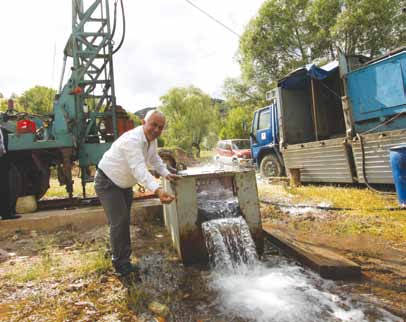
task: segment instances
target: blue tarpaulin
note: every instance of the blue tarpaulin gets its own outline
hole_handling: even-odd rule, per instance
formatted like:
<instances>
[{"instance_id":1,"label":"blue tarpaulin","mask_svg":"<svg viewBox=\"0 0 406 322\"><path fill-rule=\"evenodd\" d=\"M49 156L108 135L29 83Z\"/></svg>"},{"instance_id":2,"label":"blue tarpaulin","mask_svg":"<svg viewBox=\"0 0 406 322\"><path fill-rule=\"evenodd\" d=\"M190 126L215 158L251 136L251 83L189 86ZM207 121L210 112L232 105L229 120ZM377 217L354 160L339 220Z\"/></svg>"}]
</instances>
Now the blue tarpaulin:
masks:
<instances>
[{"instance_id":1,"label":"blue tarpaulin","mask_svg":"<svg viewBox=\"0 0 406 322\"><path fill-rule=\"evenodd\" d=\"M294 71L278 82L278 86L285 89L301 89L306 87L308 82L310 78L322 80L328 77L334 73L339 66L338 61L334 61L318 68L315 64L309 64L305 66Z\"/></svg>"}]
</instances>

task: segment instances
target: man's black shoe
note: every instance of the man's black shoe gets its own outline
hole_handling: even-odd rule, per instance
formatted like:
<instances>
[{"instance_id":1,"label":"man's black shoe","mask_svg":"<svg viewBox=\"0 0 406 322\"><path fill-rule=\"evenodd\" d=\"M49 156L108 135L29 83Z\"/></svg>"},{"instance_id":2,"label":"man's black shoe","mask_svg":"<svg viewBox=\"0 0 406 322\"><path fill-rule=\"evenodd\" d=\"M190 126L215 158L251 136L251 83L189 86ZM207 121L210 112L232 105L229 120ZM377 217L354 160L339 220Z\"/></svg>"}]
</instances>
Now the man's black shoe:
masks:
<instances>
[{"instance_id":1,"label":"man's black shoe","mask_svg":"<svg viewBox=\"0 0 406 322\"><path fill-rule=\"evenodd\" d=\"M135 265L130 263L126 263L124 264L115 266L115 269L118 276L123 277L129 276L130 274L134 276L138 280L140 280L139 274L139 270L138 266Z\"/></svg>"},{"instance_id":2,"label":"man's black shoe","mask_svg":"<svg viewBox=\"0 0 406 322\"><path fill-rule=\"evenodd\" d=\"M9 220L21 218L21 216L19 215L13 215L9 216L3 216L2 219L5 220Z\"/></svg>"}]
</instances>

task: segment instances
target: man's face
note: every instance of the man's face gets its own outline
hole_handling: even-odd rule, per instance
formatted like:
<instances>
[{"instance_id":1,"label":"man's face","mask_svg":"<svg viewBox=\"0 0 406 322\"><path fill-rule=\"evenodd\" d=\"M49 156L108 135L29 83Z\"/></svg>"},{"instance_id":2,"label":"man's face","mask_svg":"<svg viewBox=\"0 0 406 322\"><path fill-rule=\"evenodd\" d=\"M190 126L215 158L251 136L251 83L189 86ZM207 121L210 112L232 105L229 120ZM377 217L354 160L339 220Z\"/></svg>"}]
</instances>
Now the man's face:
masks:
<instances>
[{"instance_id":1,"label":"man's face","mask_svg":"<svg viewBox=\"0 0 406 322\"><path fill-rule=\"evenodd\" d=\"M146 121L142 120L145 135L148 141L152 141L156 139L160 136L165 125L165 118L161 115L157 113L155 113L151 115L151 117Z\"/></svg>"}]
</instances>

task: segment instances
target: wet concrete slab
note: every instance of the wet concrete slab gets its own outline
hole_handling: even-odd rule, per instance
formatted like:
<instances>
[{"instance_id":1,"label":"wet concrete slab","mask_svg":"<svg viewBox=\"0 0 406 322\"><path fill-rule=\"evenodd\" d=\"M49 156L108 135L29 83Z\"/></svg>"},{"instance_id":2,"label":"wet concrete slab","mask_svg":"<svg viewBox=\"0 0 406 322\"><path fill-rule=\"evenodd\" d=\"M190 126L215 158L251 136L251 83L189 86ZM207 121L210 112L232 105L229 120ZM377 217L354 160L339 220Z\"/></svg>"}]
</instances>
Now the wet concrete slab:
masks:
<instances>
[{"instance_id":1,"label":"wet concrete slab","mask_svg":"<svg viewBox=\"0 0 406 322\"><path fill-rule=\"evenodd\" d=\"M102 206L93 206L91 207L83 207L79 208L39 211L32 213L21 215L21 218L10 220L0 220L0 236L5 237L12 235L17 231L21 232L34 230L44 232L51 232L66 228L82 230L90 229L95 226L108 224ZM135 221L135 216L140 215L158 215L162 216L163 210L159 199L155 198L150 198L143 200L134 200L132 205L131 222L133 225Z\"/></svg>"},{"instance_id":2,"label":"wet concrete slab","mask_svg":"<svg viewBox=\"0 0 406 322\"><path fill-rule=\"evenodd\" d=\"M357 264L341 255L325 248L298 241L286 233L274 228L269 224L263 224L263 229L267 238L272 242L299 260L299 261L308 266L317 272L324 278L339 280L344 279L357 279L361 277L361 267Z\"/></svg>"}]
</instances>

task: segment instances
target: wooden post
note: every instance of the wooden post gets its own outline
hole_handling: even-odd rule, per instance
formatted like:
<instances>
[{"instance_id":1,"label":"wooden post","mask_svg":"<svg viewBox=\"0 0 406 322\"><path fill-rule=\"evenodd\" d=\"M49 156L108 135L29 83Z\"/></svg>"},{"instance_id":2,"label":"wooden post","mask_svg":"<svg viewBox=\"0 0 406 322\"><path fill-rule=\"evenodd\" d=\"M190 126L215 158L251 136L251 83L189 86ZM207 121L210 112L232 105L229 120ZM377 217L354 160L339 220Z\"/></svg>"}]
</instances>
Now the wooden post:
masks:
<instances>
[{"instance_id":1,"label":"wooden post","mask_svg":"<svg viewBox=\"0 0 406 322\"><path fill-rule=\"evenodd\" d=\"M301 185L300 178L300 168L291 168L289 169L290 175L290 186L295 187L299 186Z\"/></svg>"}]
</instances>

